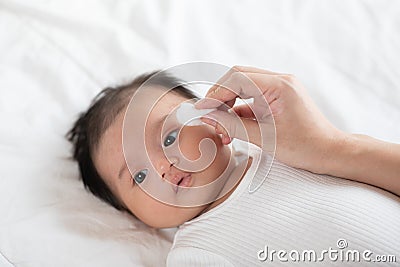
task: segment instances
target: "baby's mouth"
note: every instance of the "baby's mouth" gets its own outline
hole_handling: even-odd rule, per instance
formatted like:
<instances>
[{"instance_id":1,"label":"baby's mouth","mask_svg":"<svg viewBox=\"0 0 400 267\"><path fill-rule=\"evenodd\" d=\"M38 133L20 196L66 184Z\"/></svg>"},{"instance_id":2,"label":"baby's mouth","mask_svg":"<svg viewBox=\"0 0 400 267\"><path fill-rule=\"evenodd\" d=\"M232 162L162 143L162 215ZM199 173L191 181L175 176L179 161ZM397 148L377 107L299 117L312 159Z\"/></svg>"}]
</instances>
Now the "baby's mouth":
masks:
<instances>
[{"instance_id":1,"label":"baby's mouth","mask_svg":"<svg viewBox=\"0 0 400 267\"><path fill-rule=\"evenodd\" d=\"M190 174L183 176L178 179L174 179L176 183L175 184L172 180L171 182L173 187L174 192L177 193L179 188L181 187L184 188L190 187L192 184L192 175Z\"/></svg>"}]
</instances>

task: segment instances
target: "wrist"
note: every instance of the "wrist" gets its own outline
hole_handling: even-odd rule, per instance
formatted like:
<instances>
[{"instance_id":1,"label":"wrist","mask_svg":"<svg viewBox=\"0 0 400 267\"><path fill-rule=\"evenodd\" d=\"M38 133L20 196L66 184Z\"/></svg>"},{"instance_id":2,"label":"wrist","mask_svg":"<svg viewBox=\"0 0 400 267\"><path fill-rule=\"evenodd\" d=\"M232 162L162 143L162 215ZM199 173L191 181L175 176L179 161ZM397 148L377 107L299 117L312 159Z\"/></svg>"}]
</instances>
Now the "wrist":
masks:
<instances>
[{"instance_id":1,"label":"wrist","mask_svg":"<svg viewBox=\"0 0 400 267\"><path fill-rule=\"evenodd\" d=\"M329 149L330 153L320 162L321 169L319 173L331 175L356 181L379 187L400 196L400 182L399 178L400 168L400 144L389 143L361 134L344 134L329 143Z\"/></svg>"},{"instance_id":2,"label":"wrist","mask_svg":"<svg viewBox=\"0 0 400 267\"><path fill-rule=\"evenodd\" d=\"M330 144L330 150L331 152L327 162L324 164L325 168L325 173L334 176L346 178L359 181L361 178L360 169L370 168L371 172L374 168L372 168L373 162L371 162L368 156L370 154L376 152L374 146L373 138L362 134L350 134L344 133Z\"/></svg>"},{"instance_id":3,"label":"wrist","mask_svg":"<svg viewBox=\"0 0 400 267\"><path fill-rule=\"evenodd\" d=\"M328 174L328 175L344 177L351 169L349 164L356 154L361 152L359 148L357 139L360 138L356 135L340 132L340 133L330 138L325 142L324 149L321 159L320 169L319 169L318 173L323 174Z\"/></svg>"}]
</instances>

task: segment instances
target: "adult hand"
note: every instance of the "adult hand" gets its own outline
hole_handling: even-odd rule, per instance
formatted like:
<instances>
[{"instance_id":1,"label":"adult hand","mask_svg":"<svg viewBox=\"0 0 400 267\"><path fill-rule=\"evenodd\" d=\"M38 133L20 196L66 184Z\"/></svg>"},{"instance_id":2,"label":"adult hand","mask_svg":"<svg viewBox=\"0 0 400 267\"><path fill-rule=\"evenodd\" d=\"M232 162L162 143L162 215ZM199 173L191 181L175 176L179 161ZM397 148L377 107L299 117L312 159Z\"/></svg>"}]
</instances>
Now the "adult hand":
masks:
<instances>
[{"instance_id":1,"label":"adult hand","mask_svg":"<svg viewBox=\"0 0 400 267\"><path fill-rule=\"evenodd\" d=\"M276 130L276 147L275 156L278 160L294 167L305 169L317 173L324 173L326 169L325 164L329 164L330 153L337 145L345 139L346 134L333 126L322 114L307 94L303 86L293 75L277 73L252 67L240 67L236 66L226 73L208 92L205 99L198 101L194 106L199 109L219 107L222 102L229 106L241 119L240 124L234 115L224 111L215 111L202 118L202 121L215 127L216 132L223 135L223 143L229 144L232 138L246 139L246 133L250 141L268 151L272 148L267 145L271 144L273 121L274 119ZM245 104L233 107L237 97L245 99L253 98L253 104ZM241 129L243 124L245 132ZM260 128L263 135L260 135Z\"/></svg>"},{"instance_id":2,"label":"adult hand","mask_svg":"<svg viewBox=\"0 0 400 267\"><path fill-rule=\"evenodd\" d=\"M210 113L213 120L202 118L203 121L215 127L217 133L223 133L223 143L227 144L231 141L230 136L243 139L247 137L241 129L242 124L249 136L249 141L265 149L262 144L267 144L271 125L267 119L271 114L274 119L276 128L276 150L275 155L277 159L289 165L318 173L341 177L377 186L400 196L400 144L385 142L365 135L344 133L333 126L321 113L307 94L303 86L293 75L281 74L250 67L232 67L208 92L206 98L196 103L197 108L212 108L220 106L222 101L241 117L239 124L235 116L220 110ZM246 105L233 107L237 97L248 98L254 97L254 115L251 108ZM266 100L271 108L263 107L261 100ZM266 136L260 136L259 129L267 133ZM262 118L258 122L255 118ZM254 90L256 86L260 90Z\"/></svg>"}]
</instances>

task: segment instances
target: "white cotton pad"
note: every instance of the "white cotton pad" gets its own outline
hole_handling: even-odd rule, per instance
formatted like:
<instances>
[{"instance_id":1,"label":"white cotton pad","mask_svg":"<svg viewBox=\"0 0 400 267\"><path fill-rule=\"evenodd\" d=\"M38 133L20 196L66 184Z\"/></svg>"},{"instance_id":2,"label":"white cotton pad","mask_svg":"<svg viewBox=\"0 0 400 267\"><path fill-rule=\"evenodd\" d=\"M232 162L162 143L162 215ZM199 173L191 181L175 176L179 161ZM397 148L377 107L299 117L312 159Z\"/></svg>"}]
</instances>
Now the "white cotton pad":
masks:
<instances>
[{"instance_id":1,"label":"white cotton pad","mask_svg":"<svg viewBox=\"0 0 400 267\"><path fill-rule=\"evenodd\" d=\"M216 110L215 108L213 109L196 109L192 103L189 103L185 102L187 103L182 103L176 112L176 117L179 123L184 124L189 126L202 125L202 122L199 120L194 120L195 118L199 118L204 115Z\"/></svg>"}]
</instances>

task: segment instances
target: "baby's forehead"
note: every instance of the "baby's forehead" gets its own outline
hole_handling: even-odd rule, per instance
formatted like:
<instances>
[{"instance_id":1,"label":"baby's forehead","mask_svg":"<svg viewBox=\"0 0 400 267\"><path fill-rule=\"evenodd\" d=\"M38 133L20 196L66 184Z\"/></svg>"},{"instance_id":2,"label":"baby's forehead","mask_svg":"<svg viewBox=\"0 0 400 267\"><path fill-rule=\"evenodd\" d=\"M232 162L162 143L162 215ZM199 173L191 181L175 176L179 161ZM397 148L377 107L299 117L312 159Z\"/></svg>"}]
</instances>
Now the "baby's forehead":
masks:
<instances>
[{"instance_id":1,"label":"baby's forehead","mask_svg":"<svg viewBox=\"0 0 400 267\"><path fill-rule=\"evenodd\" d=\"M178 93L167 88L162 86L157 85L155 86L145 86L140 88L135 92L130 101L130 105L136 105L142 109L146 109L153 108L161 104L173 101L179 99L186 99Z\"/></svg>"},{"instance_id":2,"label":"baby's forehead","mask_svg":"<svg viewBox=\"0 0 400 267\"><path fill-rule=\"evenodd\" d=\"M132 118L143 119L144 116L149 120L162 116L164 116L171 112L174 108L178 107L181 103L189 100L188 98L179 94L178 92L170 90L162 86L150 86L135 94L132 98L126 110L127 113L133 112L136 116Z\"/></svg>"},{"instance_id":3,"label":"baby's forehead","mask_svg":"<svg viewBox=\"0 0 400 267\"><path fill-rule=\"evenodd\" d=\"M146 88L132 97L132 99L126 109L121 127L123 136L126 136L123 140L127 143L137 143L138 139L142 143L149 136L156 138L161 138L162 129L167 128L165 124L167 118L173 118L167 121L171 122L175 121L174 116L174 112L182 102L188 101L188 99L174 92L168 91L167 89L160 86L156 87L153 86ZM173 125L170 122L169 125Z\"/></svg>"}]
</instances>

